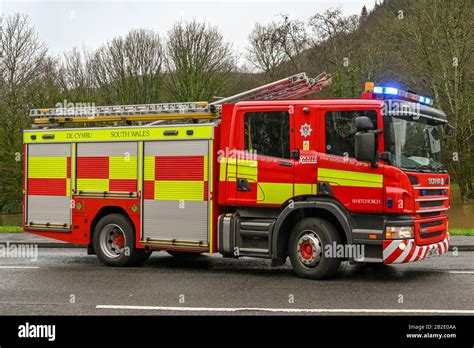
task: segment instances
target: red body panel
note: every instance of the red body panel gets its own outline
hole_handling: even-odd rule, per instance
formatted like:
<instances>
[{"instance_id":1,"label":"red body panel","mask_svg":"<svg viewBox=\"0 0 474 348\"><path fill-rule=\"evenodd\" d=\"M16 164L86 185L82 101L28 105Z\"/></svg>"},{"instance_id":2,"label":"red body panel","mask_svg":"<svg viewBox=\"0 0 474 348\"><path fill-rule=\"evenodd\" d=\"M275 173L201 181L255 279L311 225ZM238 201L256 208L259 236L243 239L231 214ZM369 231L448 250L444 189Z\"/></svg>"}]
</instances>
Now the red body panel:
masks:
<instances>
[{"instance_id":1,"label":"red body panel","mask_svg":"<svg viewBox=\"0 0 474 348\"><path fill-rule=\"evenodd\" d=\"M204 164L202 156L163 156L159 157L155 157L155 180L176 180L180 181L193 180L203 180L204 174Z\"/></svg>"}]
</instances>

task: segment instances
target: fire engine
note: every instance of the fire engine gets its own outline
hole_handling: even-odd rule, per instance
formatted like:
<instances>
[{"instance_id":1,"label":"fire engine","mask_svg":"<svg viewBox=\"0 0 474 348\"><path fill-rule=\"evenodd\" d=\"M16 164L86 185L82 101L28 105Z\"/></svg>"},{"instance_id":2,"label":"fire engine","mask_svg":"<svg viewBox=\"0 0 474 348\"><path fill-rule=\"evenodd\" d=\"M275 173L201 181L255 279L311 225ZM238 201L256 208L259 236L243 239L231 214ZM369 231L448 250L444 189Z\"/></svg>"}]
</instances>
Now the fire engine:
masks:
<instances>
[{"instance_id":1,"label":"fire engine","mask_svg":"<svg viewBox=\"0 0 474 348\"><path fill-rule=\"evenodd\" d=\"M112 106L63 107L30 110L34 127L24 131L24 231L86 246L89 254L96 254L103 264L110 266L133 266L143 264L154 250L164 250L176 257L191 258L203 253L220 253L224 258L254 257L271 259L272 267L285 264L288 257L294 270L299 276L312 279L329 278L335 274L341 262L397 264L417 261L447 252L449 240L447 211L450 203L449 177L441 162L441 131L449 132L446 115L433 107L430 98L395 88L368 83L360 98L346 99L302 99L330 85L331 75L323 73L313 78L301 73L215 102L197 102ZM355 246L362 251L352 256L330 252L336 246Z\"/></svg>"}]
</instances>

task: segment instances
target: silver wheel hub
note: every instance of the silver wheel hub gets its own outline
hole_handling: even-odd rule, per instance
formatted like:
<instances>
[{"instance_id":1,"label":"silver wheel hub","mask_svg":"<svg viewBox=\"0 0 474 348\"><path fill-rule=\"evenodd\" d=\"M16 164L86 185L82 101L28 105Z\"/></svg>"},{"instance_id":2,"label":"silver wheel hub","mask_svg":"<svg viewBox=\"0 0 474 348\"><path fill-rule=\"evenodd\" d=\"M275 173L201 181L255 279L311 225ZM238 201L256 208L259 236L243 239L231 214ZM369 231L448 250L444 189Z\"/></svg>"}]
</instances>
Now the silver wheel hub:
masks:
<instances>
[{"instance_id":1,"label":"silver wheel hub","mask_svg":"<svg viewBox=\"0 0 474 348\"><path fill-rule=\"evenodd\" d=\"M108 224L101 230L100 241L100 247L106 256L110 258L116 258L120 256L124 252L126 243L126 239L125 234L121 227L115 224Z\"/></svg>"}]
</instances>

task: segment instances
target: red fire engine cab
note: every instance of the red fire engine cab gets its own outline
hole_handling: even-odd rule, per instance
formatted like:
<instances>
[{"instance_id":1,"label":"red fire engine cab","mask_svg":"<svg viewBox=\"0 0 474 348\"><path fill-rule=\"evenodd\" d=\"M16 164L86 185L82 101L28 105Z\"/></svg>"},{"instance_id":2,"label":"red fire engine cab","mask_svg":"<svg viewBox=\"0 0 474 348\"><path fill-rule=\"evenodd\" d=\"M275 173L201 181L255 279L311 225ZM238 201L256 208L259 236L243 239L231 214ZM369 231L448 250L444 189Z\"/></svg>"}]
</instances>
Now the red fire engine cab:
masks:
<instances>
[{"instance_id":1,"label":"red fire engine cab","mask_svg":"<svg viewBox=\"0 0 474 348\"><path fill-rule=\"evenodd\" d=\"M105 264L111 266L129 266L143 264L154 250L165 250L175 257L189 257L205 253L219 253L226 257L255 257L272 259L272 267L284 264L288 257L295 272L300 276L313 279L328 278L335 274L341 262L398 264L416 261L448 252L449 177L441 162L441 126L448 130L446 115L431 107L431 99L391 87L368 85L360 99L297 99L326 87L330 82L330 76L324 73L313 79L302 73L211 104L205 102L116 106L65 106L60 108L31 110L30 115L34 117L33 129L24 131L24 231L85 246ZM66 128L66 124L91 123L95 126Z\"/></svg>"}]
</instances>

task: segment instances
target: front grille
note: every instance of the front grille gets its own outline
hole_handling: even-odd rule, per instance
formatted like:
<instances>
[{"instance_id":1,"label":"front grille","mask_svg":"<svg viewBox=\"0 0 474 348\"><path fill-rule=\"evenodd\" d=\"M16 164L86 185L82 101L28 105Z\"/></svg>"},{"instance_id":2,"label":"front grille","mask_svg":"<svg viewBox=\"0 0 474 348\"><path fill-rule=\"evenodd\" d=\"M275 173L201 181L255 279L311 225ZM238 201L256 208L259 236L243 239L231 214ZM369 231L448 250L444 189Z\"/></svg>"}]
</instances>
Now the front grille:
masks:
<instances>
[{"instance_id":1,"label":"front grille","mask_svg":"<svg viewBox=\"0 0 474 348\"><path fill-rule=\"evenodd\" d=\"M420 196L443 196L447 194L446 190L442 189L421 189L420 192Z\"/></svg>"},{"instance_id":2,"label":"front grille","mask_svg":"<svg viewBox=\"0 0 474 348\"><path fill-rule=\"evenodd\" d=\"M426 213L420 213L420 217L433 217L438 216L442 213L440 212L428 212Z\"/></svg>"},{"instance_id":3,"label":"front grille","mask_svg":"<svg viewBox=\"0 0 474 348\"><path fill-rule=\"evenodd\" d=\"M421 229L434 226L442 225L443 221L441 220L436 221L423 223L420 226Z\"/></svg>"},{"instance_id":4,"label":"front grille","mask_svg":"<svg viewBox=\"0 0 474 348\"><path fill-rule=\"evenodd\" d=\"M443 230L437 230L439 231L435 231L427 233L420 233L421 238L423 239L430 238L434 237L439 236L443 233Z\"/></svg>"},{"instance_id":5,"label":"front grille","mask_svg":"<svg viewBox=\"0 0 474 348\"><path fill-rule=\"evenodd\" d=\"M438 220L436 221L426 222L420 224L420 238L424 239L439 236L444 232L443 224L443 220ZM440 226L440 228L435 230L431 229L430 231L425 231L429 228L435 227L436 226Z\"/></svg>"},{"instance_id":6,"label":"front grille","mask_svg":"<svg viewBox=\"0 0 474 348\"><path fill-rule=\"evenodd\" d=\"M439 200L435 201L421 201L420 203L420 207L424 208L425 207L432 207L443 206L444 202L443 200Z\"/></svg>"}]
</instances>

